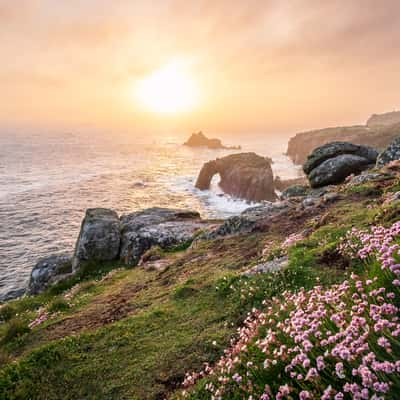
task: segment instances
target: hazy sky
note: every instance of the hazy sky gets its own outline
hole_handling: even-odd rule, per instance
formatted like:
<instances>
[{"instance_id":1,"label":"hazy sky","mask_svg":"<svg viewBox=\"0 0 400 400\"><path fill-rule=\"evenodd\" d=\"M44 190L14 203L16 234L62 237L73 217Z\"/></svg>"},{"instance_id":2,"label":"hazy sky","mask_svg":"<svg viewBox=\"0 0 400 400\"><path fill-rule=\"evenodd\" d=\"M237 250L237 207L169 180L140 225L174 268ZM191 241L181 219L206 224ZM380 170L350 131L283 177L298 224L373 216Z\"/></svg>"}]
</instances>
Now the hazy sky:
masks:
<instances>
[{"instance_id":1,"label":"hazy sky","mask_svg":"<svg viewBox=\"0 0 400 400\"><path fill-rule=\"evenodd\" d=\"M288 133L311 128L364 122L370 113L389 111L400 106L400 0L152 0L0 0L0 127L14 127L82 130L93 129L135 132L202 129L207 132L277 132ZM188 61L190 73L201 91L201 100L191 112L165 116L143 110L135 97L136 83L176 58Z\"/></svg>"}]
</instances>

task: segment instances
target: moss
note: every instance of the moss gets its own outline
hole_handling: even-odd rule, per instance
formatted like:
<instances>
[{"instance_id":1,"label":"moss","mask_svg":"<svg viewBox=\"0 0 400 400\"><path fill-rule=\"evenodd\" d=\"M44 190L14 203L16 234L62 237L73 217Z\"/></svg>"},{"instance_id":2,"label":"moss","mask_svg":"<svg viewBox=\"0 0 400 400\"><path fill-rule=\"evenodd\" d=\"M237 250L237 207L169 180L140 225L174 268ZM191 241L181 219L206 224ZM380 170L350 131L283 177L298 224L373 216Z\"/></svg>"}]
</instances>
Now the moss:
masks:
<instances>
[{"instance_id":1,"label":"moss","mask_svg":"<svg viewBox=\"0 0 400 400\"><path fill-rule=\"evenodd\" d=\"M52 301L48 307L48 310L50 313L61 312L68 310L70 307L69 303L64 299L59 297Z\"/></svg>"},{"instance_id":2,"label":"moss","mask_svg":"<svg viewBox=\"0 0 400 400\"><path fill-rule=\"evenodd\" d=\"M17 338L19 338L26 334L30 332L30 328L28 326L26 322L19 319L12 319L7 325L2 338L1 341L2 344L6 344Z\"/></svg>"},{"instance_id":3,"label":"moss","mask_svg":"<svg viewBox=\"0 0 400 400\"><path fill-rule=\"evenodd\" d=\"M10 320L11 318L15 316L16 312L14 307L10 304L4 304L0 309L0 322L6 322Z\"/></svg>"},{"instance_id":4,"label":"moss","mask_svg":"<svg viewBox=\"0 0 400 400\"><path fill-rule=\"evenodd\" d=\"M367 183L359 185L354 186L350 186L346 188L346 193L349 194L359 194L359 195L367 197L374 196L374 197L382 195L383 191L381 188L377 187L377 185L372 182L371 183Z\"/></svg>"}]
</instances>

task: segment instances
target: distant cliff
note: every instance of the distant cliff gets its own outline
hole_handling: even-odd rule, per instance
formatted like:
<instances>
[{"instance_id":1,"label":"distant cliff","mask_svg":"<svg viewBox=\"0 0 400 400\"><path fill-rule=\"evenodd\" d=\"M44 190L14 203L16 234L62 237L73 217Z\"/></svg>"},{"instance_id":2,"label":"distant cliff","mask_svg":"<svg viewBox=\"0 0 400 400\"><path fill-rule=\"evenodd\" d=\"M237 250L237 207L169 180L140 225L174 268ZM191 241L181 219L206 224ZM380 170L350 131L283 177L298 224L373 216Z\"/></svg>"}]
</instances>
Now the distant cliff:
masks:
<instances>
[{"instance_id":1,"label":"distant cliff","mask_svg":"<svg viewBox=\"0 0 400 400\"><path fill-rule=\"evenodd\" d=\"M304 132L297 134L289 140L287 154L296 164L302 164L306 161L307 157L315 148L334 141L347 141L355 144L366 145L376 148L377 150L381 150L387 146L396 136L400 136L400 112L394 112L380 115L374 115L369 118L366 125L360 125L345 127L334 127ZM390 121L396 122L390 125Z\"/></svg>"},{"instance_id":2,"label":"distant cliff","mask_svg":"<svg viewBox=\"0 0 400 400\"><path fill-rule=\"evenodd\" d=\"M400 111L392 111L394 112L390 112L382 114L374 114L369 118L367 122L367 126L372 128L377 127L388 126L400 123Z\"/></svg>"}]
</instances>

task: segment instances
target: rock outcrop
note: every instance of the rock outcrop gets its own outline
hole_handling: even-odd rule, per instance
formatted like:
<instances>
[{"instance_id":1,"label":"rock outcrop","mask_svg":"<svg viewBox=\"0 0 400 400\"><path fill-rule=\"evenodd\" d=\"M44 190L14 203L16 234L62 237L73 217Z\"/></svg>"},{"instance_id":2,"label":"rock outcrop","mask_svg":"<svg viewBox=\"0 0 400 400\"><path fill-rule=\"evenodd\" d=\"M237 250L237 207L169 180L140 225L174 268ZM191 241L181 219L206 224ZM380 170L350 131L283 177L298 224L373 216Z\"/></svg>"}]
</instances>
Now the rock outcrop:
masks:
<instances>
[{"instance_id":1,"label":"rock outcrop","mask_svg":"<svg viewBox=\"0 0 400 400\"><path fill-rule=\"evenodd\" d=\"M309 155L306 161L303 166L303 170L307 175L314 169L325 161L336 157L342 155L353 155L362 158L366 159L368 164L374 164L378 156L378 152L374 149L370 147L357 145L351 143L345 142L332 142L317 148Z\"/></svg>"},{"instance_id":2,"label":"rock outcrop","mask_svg":"<svg viewBox=\"0 0 400 400\"><path fill-rule=\"evenodd\" d=\"M392 111L394 112L389 112L381 114L373 114L367 121L367 126L371 128L386 126L388 126L400 123L400 111Z\"/></svg>"},{"instance_id":3,"label":"rock outcrop","mask_svg":"<svg viewBox=\"0 0 400 400\"><path fill-rule=\"evenodd\" d=\"M72 266L72 258L70 254L59 254L47 257L40 260L38 262L32 270L28 287L27 294L32 295L41 293L49 287L66 279L67 279L73 275Z\"/></svg>"},{"instance_id":4,"label":"rock outcrop","mask_svg":"<svg viewBox=\"0 0 400 400\"><path fill-rule=\"evenodd\" d=\"M379 155L377 161L377 167L382 167L391 162L396 160L400 160L400 136L399 136L382 152Z\"/></svg>"},{"instance_id":5,"label":"rock outcrop","mask_svg":"<svg viewBox=\"0 0 400 400\"><path fill-rule=\"evenodd\" d=\"M151 208L145 210L122 216L121 221L122 232L120 257L123 262L129 265L136 265L139 261L142 255L153 246L158 246L162 249L165 249L183 244L190 243L197 232L208 225L202 219L201 221L199 212L175 209L155 208Z\"/></svg>"},{"instance_id":6,"label":"rock outcrop","mask_svg":"<svg viewBox=\"0 0 400 400\"><path fill-rule=\"evenodd\" d=\"M85 218L82 223L80 233L76 245L73 260L73 270L76 271L82 262L91 261L109 261L117 259L119 254L121 238L120 227L120 222L117 212L108 209L96 208L86 210Z\"/></svg>"},{"instance_id":7,"label":"rock outcrop","mask_svg":"<svg viewBox=\"0 0 400 400\"><path fill-rule=\"evenodd\" d=\"M288 202L284 201L273 202L266 202L260 206L250 207L245 210L239 215L233 216L227 219L220 225L209 232L207 232L201 237L199 237L200 240L205 239L212 239L232 235L247 233L252 231L256 227L260 220L262 220L285 213L291 206Z\"/></svg>"},{"instance_id":8,"label":"rock outcrop","mask_svg":"<svg viewBox=\"0 0 400 400\"><path fill-rule=\"evenodd\" d=\"M68 254L52 255L38 261L32 271L27 292L29 294L36 294L41 292L53 285L78 274L85 262L95 261L100 263L115 260L120 260L127 265L137 265L142 255L153 246L157 246L162 250L181 245L190 244L199 231L210 227L212 223L201 219L199 212L187 210L160 208L151 208L125 215L119 218L116 212L108 209L97 208L87 210L83 221L73 257Z\"/></svg>"},{"instance_id":9,"label":"rock outcrop","mask_svg":"<svg viewBox=\"0 0 400 400\"><path fill-rule=\"evenodd\" d=\"M358 174L367 169L375 163L378 153L372 148L364 146L360 146L344 142L333 142L320 147L314 150L309 156L303 167L304 172L307 174L311 187L316 188L334 184L342 183L350 174Z\"/></svg>"},{"instance_id":10,"label":"rock outcrop","mask_svg":"<svg viewBox=\"0 0 400 400\"><path fill-rule=\"evenodd\" d=\"M231 155L205 163L200 172L196 183L196 187L201 190L209 189L212 178L216 174L220 175L220 180L219 185L225 193L245 200L258 202L263 200L274 201L276 198L272 168L269 160L254 153L241 153Z\"/></svg>"},{"instance_id":11,"label":"rock outcrop","mask_svg":"<svg viewBox=\"0 0 400 400\"><path fill-rule=\"evenodd\" d=\"M193 133L190 137L184 144L185 145L191 147L207 147L211 149L225 149L240 150L241 148L240 146L236 146L228 147L223 145L220 139L212 138L208 138L203 134L204 133L200 131L196 133Z\"/></svg>"},{"instance_id":12,"label":"rock outcrop","mask_svg":"<svg viewBox=\"0 0 400 400\"><path fill-rule=\"evenodd\" d=\"M309 154L316 148L328 143L336 141L344 141L356 144L369 146L383 151L395 137L400 135L400 119L398 119L399 112L380 115L374 115L368 121L367 125L361 125L345 127L334 127L303 132L297 134L289 140L287 154L295 164L304 164Z\"/></svg>"}]
</instances>

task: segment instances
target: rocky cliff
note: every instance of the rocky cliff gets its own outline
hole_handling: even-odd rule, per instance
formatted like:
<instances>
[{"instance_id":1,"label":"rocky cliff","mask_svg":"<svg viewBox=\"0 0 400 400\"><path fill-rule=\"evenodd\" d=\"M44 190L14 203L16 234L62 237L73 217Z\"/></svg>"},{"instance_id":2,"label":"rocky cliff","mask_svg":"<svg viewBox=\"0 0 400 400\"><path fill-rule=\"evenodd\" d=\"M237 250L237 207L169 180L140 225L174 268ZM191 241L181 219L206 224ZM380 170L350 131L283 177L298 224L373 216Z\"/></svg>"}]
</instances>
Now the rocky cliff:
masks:
<instances>
[{"instance_id":1,"label":"rocky cliff","mask_svg":"<svg viewBox=\"0 0 400 400\"><path fill-rule=\"evenodd\" d=\"M372 116L368 121L366 126L360 125L345 127L334 127L304 132L297 134L289 140L287 154L296 164L303 164L306 160L308 155L316 148L328 143L338 141L349 142L360 145L367 145L382 151L396 136L400 135L400 121L395 119L394 114L398 115L400 113L389 113L390 115L385 114ZM395 124L388 125L389 121L397 121Z\"/></svg>"},{"instance_id":2,"label":"rocky cliff","mask_svg":"<svg viewBox=\"0 0 400 400\"><path fill-rule=\"evenodd\" d=\"M201 190L208 190L212 179L215 174L219 174L221 178L219 185L224 192L233 196L250 201L260 201L264 200L273 201L276 199L274 188L274 179L271 164L271 160L251 152L249 153L242 153L230 155L210 161L204 164L197 179L196 187Z\"/></svg>"},{"instance_id":3,"label":"rocky cliff","mask_svg":"<svg viewBox=\"0 0 400 400\"><path fill-rule=\"evenodd\" d=\"M394 112L390 112L382 114L373 114L367 121L367 126L371 128L384 126L388 126L400 123L400 111L392 111Z\"/></svg>"}]
</instances>

